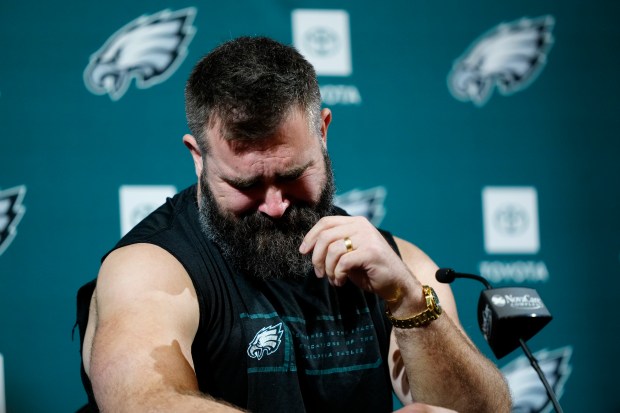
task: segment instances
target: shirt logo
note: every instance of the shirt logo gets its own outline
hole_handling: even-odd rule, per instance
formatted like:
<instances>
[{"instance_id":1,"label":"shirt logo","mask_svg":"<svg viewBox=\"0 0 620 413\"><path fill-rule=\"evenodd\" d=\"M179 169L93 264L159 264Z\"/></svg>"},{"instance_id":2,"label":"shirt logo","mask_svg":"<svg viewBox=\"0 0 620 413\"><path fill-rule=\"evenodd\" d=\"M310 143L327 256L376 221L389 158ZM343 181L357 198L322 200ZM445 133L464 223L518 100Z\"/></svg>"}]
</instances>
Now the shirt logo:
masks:
<instances>
[{"instance_id":1,"label":"shirt logo","mask_svg":"<svg viewBox=\"0 0 620 413\"><path fill-rule=\"evenodd\" d=\"M495 85L502 95L509 95L524 89L532 83L543 68L546 62L546 58L553 43L552 31L554 24L553 16L544 16L536 19L523 18L509 23L502 23L489 31L471 45L467 52L455 61L453 68L448 77L448 86L453 96L457 99L463 101L471 101L478 106L482 106L489 100Z\"/></svg>"},{"instance_id":2,"label":"shirt logo","mask_svg":"<svg viewBox=\"0 0 620 413\"><path fill-rule=\"evenodd\" d=\"M277 351L281 343L281 338L283 333L282 322L275 325L264 327L258 331L254 338L250 343L247 350L247 353L249 357L261 360L266 355L270 355Z\"/></svg>"},{"instance_id":3,"label":"shirt logo","mask_svg":"<svg viewBox=\"0 0 620 413\"><path fill-rule=\"evenodd\" d=\"M136 86L142 89L161 83L173 74L184 59L187 53L187 46L193 37L196 30L192 25L197 10L191 7L173 12L166 10L148 16L144 15L127 24L111 36L101 48L90 57L90 61L84 72L84 81L88 90L97 95L108 94L115 101L121 98L129 87L132 79L136 78Z\"/></svg>"},{"instance_id":4,"label":"shirt logo","mask_svg":"<svg viewBox=\"0 0 620 413\"><path fill-rule=\"evenodd\" d=\"M26 210L22 203L24 197L26 192L26 188L25 184L20 186L0 191L0 255L2 255L9 246L17 234L17 226L19 223Z\"/></svg>"}]
</instances>

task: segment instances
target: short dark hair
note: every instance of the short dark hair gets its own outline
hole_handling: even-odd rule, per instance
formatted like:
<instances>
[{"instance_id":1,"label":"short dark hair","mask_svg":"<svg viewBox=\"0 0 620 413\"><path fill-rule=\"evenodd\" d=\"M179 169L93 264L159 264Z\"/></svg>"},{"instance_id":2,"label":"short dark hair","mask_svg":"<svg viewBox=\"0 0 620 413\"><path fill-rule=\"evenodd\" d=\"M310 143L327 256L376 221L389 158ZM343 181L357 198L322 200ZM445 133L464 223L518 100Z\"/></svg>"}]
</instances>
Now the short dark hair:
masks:
<instances>
[{"instance_id":1,"label":"short dark hair","mask_svg":"<svg viewBox=\"0 0 620 413\"><path fill-rule=\"evenodd\" d=\"M304 111L312 131L320 133L320 118L321 98L315 71L312 65L294 48L265 37L240 37L221 44L198 62L188 80L185 91L186 114L189 128L203 151L207 150L206 128L214 126L214 119L220 120L223 134L226 139L238 139L243 140L258 139L273 132L292 109L300 109Z\"/></svg>"}]
</instances>

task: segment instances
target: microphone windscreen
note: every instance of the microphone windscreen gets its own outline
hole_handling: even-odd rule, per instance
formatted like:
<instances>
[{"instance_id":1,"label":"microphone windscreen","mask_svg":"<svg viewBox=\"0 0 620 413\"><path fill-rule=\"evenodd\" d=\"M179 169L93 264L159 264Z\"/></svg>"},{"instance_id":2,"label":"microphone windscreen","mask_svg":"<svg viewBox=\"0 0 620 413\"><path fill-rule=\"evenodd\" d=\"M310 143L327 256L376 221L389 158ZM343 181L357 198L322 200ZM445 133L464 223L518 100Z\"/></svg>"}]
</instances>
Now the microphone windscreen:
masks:
<instances>
[{"instance_id":1,"label":"microphone windscreen","mask_svg":"<svg viewBox=\"0 0 620 413\"><path fill-rule=\"evenodd\" d=\"M452 283L455 279L455 273L453 269L449 268L441 268L436 271L436 278L438 282L445 283Z\"/></svg>"},{"instance_id":2,"label":"microphone windscreen","mask_svg":"<svg viewBox=\"0 0 620 413\"><path fill-rule=\"evenodd\" d=\"M478 317L479 325L485 339L498 359L503 357L520 346L520 339L526 341L539 332L553 318L538 294L534 289L517 287L482 290L478 305Z\"/></svg>"}]
</instances>

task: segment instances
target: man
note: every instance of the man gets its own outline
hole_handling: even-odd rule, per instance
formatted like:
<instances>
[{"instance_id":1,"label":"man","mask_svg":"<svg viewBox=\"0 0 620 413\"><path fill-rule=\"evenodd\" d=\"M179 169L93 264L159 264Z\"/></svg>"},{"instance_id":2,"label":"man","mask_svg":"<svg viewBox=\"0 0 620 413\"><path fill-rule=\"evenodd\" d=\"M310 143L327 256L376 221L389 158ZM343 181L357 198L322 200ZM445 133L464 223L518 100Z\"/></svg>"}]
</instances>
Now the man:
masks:
<instances>
[{"instance_id":1,"label":"man","mask_svg":"<svg viewBox=\"0 0 620 413\"><path fill-rule=\"evenodd\" d=\"M182 138L192 156L199 184L179 193L133 229L104 259L96 282L80 290L83 375L91 406L109 412L172 411L176 412L231 411L392 411L392 390L407 405L402 411L504 412L511 408L506 384L496 367L479 353L461 329L451 290L433 280L437 266L416 246L373 227L365 218L351 217L331 204L335 186L325 145L332 112L322 108L315 72L297 51L267 38L239 38L221 45L196 65L186 87L186 110L191 133Z\"/></svg>"}]
</instances>

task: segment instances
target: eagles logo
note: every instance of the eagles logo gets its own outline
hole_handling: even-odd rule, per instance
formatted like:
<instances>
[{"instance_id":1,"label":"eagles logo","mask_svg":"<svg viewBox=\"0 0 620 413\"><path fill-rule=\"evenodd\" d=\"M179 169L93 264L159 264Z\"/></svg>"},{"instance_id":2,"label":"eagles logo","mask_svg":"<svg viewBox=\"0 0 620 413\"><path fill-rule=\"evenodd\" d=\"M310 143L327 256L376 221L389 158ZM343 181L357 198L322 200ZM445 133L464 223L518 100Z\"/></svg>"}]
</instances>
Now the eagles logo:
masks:
<instances>
[{"instance_id":1,"label":"eagles logo","mask_svg":"<svg viewBox=\"0 0 620 413\"><path fill-rule=\"evenodd\" d=\"M552 408L552 404L540 379L525 356L521 356L500 369L507 380L513 400L512 413L548 413ZM540 367L558 399L563 395L564 385L571 373L570 359L572 354L572 346L567 346L551 351L543 350L538 352L534 355L538 361Z\"/></svg>"},{"instance_id":2,"label":"eagles logo","mask_svg":"<svg viewBox=\"0 0 620 413\"><path fill-rule=\"evenodd\" d=\"M191 7L173 12L165 10L150 16L142 16L129 23L112 35L100 49L90 57L90 61L84 72L85 86L93 93L99 95L108 94L115 101L121 98L129 88L132 78L135 78L137 87L144 89L164 81L175 72L186 56L187 46L193 37L196 30L192 25L197 10Z\"/></svg>"},{"instance_id":3,"label":"eagles logo","mask_svg":"<svg viewBox=\"0 0 620 413\"><path fill-rule=\"evenodd\" d=\"M26 210L22 203L24 197L26 192L26 187L24 185L16 187L1 191L0 192L0 256L8 248L17 233L16 228Z\"/></svg>"},{"instance_id":4,"label":"eagles logo","mask_svg":"<svg viewBox=\"0 0 620 413\"><path fill-rule=\"evenodd\" d=\"M247 353L249 357L261 360L265 354L270 355L277 351L281 343L281 338L283 333L282 322L275 325L264 327L260 329L248 346Z\"/></svg>"},{"instance_id":5,"label":"eagles logo","mask_svg":"<svg viewBox=\"0 0 620 413\"><path fill-rule=\"evenodd\" d=\"M455 62L452 70L448 76L448 85L453 97L463 101L471 101L478 106L484 105L490 97L495 84L502 95L510 95L527 87L538 75L546 63L546 57L553 43L552 31L554 24L553 16L545 16L535 19L528 19L524 18L510 23L503 23L488 32L470 46L469 50Z\"/></svg>"},{"instance_id":6,"label":"eagles logo","mask_svg":"<svg viewBox=\"0 0 620 413\"><path fill-rule=\"evenodd\" d=\"M354 216L365 216L373 225L378 226L385 215L385 210L384 203L387 191L384 187L380 186L364 190L359 190L355 189L335 197L334 203L341 208L345 210L350 214Z\"/></svg>"}]
</instances>

